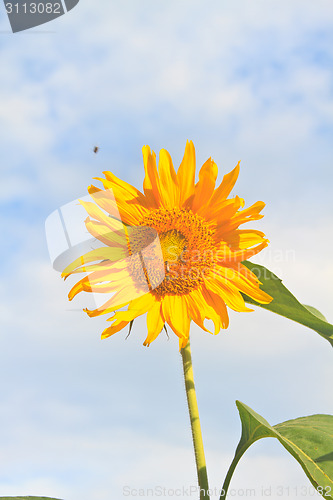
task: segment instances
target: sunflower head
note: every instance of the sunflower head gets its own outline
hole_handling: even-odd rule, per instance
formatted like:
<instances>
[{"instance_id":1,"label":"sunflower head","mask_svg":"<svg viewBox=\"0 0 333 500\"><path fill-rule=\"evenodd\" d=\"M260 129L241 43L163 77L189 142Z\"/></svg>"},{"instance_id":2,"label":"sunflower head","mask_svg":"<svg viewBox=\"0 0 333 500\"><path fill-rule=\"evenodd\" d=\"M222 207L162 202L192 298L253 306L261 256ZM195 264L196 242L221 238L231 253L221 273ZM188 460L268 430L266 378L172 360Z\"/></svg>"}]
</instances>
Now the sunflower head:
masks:
<instances>
[{"instance_id":1,"label":"sunflower head","mask_svg":"<svg viewBox=\"0 0 333 500\"><path fill-rule=\"evenodd\" d=\"M148 333L143 345L148 345L157 338L166 322L179 338L180 348L185 346L189 337L191 319L204 330L209 331L204 324L205 318L213 321L215 334L229 325L227 306L236 311L252 311L245 306L242 292L260 303L268 303L273 299L259 288L259 279L241 263L267 246L268 241L260 230L240 229L241 224L262 218L263 201L244 209L244 200L237 196L229 198L239 173L239 164L229 173L225 175L219 187L215 187L218 170L214 161L209 158L199 170L199 180L195 183L195 150L192 142L187 142L183 159L176 174L170 155L166 150L161 150L157 167L155 153L147 146L143 147L144 172L143 193L110 172L104 172L105 178L96 178L103 183L102 189L91 185L88 190L93 202L80 201L87 211L86 228L101 246L79 257L62 272L64 279L73 274L84 272L85 276L75 284L69 294L70 301L80 291L112 294L101 307L86 311L89 316L112 314L107 320L111 323L102 333L102 338L108 337L124 328L138 316L147 313L147 325Z\"/></svg>"}]
</instances>

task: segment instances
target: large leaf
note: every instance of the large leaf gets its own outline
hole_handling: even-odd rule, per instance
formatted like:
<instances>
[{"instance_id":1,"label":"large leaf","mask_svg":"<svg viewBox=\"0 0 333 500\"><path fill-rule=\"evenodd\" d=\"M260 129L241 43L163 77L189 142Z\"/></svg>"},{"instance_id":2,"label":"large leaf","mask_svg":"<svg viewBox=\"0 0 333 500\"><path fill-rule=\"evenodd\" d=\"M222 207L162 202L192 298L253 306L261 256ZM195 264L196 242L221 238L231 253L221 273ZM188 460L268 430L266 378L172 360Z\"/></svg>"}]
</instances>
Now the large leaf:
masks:
<instances>
[{"instance_id":1,"label":"large leaf","mask_svg":"<svg viewBox=\"0 0 333 500\"><path fill-rule=\"evenodd\" d=\"M333 325L327 322L324 316L313 307L302 305L289 291L282 283L282 280L266 268L248 261L242 263L255 274L262 284L260 288L274 298L270 304L260 304L244 294L245 301L271 311L302 324L314 330L327 340L333 345Z\"/></svg>"},{"instance_id":2,"label":"large leaf","mask_svg":"<svg viewBox=\"0 0 333 500\"><path fill-rule=\"evenodd\" d=\"M270 425L265 419L243 403L236 401L242 424L242 435L222 489L221 499L225 498L232 475L239 460L252 443L266 437L276 438L284 447L300 464L315 489L327 499L333 499L333 415L314 415L290 420L274 426Z\"/></svg>"}]
</instances>

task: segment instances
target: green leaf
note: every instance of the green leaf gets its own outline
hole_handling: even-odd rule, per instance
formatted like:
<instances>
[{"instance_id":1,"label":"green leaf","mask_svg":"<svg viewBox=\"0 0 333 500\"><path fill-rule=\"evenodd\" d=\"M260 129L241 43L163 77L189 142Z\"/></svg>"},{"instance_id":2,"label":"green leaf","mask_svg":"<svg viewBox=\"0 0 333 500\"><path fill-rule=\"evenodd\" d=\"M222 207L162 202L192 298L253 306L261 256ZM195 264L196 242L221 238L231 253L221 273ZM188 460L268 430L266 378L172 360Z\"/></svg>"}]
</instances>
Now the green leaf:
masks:
<instances>
[{"instance_id":1,"label":"green leaf","mask_svg":"<svg viewBox=\"0 0 333 500\"><path fill-rule=\"evenodd\" d=\"M284 447L300 464L311 483L318 492L327 499L333 499L333 416L320 414L291 420L272 426L261 416L243 403L236 401L242 424L242 434L232 463L227 474L222 490L221 499L225 498L232 475L238 462L244 453L255 441L267 437L276 438Z\"/></svg>"},{"instance_id":2,"label":"green leaf","mask_svg":"<svg viewBox=\"0 0 333 500\"><path fill-rule=\"evenodd\" d=\"M266 268L248 261L242 263L255 274L262 284L260 288L274 298L270 304L261 304L244 294L243 295L245 301L268 310L295 321L314 330L327 340L333 345L333 325L327 322L324 316L316 309L310 306L306 306L301 304L282 283L282 280Z\"/></svg>"},{"instance_id":3,"label":"green leaf","mask_svg":"<svg viewBox=\"0 0 333 500\"><path fill-rule=\"evenodd\" d=\"M303 304L304 307L314 315L318 317L320 319L327 323L327 320L323 314L315 308L311 306Z\"/></svg>"},{"instance_id":4,"label":"green leaf","mask_svg":"<svg viewBox=\"0 0 333 500\"><path fill-rule=\"evenodd\" d=\"M44 497L26 496L20 496L18 497L0 497L0 500L60 500L48 497Z\"/></svg>"}]
</instances>

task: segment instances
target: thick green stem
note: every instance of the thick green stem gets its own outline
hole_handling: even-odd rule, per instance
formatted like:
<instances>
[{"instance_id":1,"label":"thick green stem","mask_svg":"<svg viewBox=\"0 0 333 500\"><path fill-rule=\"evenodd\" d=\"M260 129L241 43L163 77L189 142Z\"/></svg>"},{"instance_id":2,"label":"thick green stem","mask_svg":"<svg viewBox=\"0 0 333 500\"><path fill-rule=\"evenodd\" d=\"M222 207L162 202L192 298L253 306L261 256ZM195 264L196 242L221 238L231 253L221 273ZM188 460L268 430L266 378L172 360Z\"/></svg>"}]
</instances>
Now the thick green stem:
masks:
<instances>
[{"instance_id":1,"label":"thick green stem","mask_svg":"<svg viewBox=\"0 0 333 500\"><path fill-rule=\"evenodd\" d=\"M200 488L200 500L209 500L209 489L204 450L199 415L196 395L193 375L192 360L189 340L186 347L181 349L186 392L193 440L197 472L199 488Z\"/></svg>"}]
</instances>

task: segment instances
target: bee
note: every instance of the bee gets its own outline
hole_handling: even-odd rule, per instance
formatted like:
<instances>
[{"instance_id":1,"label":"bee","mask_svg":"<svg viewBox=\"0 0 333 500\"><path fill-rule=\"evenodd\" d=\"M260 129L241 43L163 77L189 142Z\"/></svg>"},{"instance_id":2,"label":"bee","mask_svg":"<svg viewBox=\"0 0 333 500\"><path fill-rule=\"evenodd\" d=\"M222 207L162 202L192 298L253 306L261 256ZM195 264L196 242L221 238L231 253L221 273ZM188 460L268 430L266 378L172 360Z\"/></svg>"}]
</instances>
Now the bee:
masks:
<instances>
[{"instance_id":1,"label":"bee","mask_svg":"<svg viewBox=\"0 0 333 500\"><path fill-rule=\"evenodd\" d=\"M96 145L93 149L93 151L96 155L98 153L99 149L98 145L97 147Z\"/></svg>"}]
</instances>

